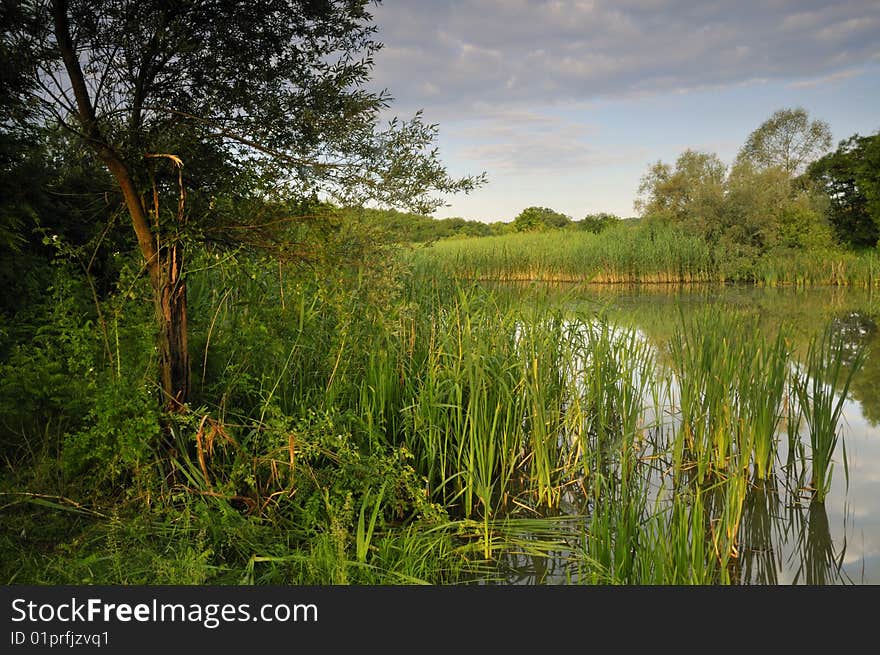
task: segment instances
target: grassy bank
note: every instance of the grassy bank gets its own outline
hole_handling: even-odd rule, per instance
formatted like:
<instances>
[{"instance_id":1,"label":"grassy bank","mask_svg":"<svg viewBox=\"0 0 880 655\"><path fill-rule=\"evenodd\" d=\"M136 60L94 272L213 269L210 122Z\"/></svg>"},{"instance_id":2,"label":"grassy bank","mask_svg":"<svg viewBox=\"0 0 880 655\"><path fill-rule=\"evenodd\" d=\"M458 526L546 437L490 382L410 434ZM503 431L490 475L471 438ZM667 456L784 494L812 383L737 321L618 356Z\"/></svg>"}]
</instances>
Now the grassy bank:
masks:
<instances>
[{"instance_id":1,"label":"grassy bank","mask_svg":"<svg viewBox=\"0 0 880 655\"><path fill-rule=\"evenodd\" d=\"M747 282L768 286L840 286L858 288L872 288L880 285L880 255L873 251L858 254L846 251L805 251L789 250L763 254L730 250L722 245L712 246L702 238L671 227L626 225L609 228L598 234L584 231L562 230L472 238L443 240L414 251L413 260L416 266L465 280L585 282L605 284L630 283L673 283L677 284Z\"/></svg>"},{"instance_id":2,"label":"grassy bank","mask_svg":"<svg viewBox=\"0 0 880 655\"><path fill-rule=\"evenodd\" d=\"M439 277L412 277L389 259L382 268L316 271L280 270L256 260L206 261L190 277L194 398L186 414L159 416L151 401L148 316L138 282L105 307L106 340L89 317L89 294L60 273L57 294L46 299L42 339L7 346L6 367L16 367L17 386L3 386L5 467L2 485L2 577L7 583L105 583L446 584L503 580L505 565L524 553L544 559L565 554L565 580L587 583L727 584L741 580L743 563L761 555L743 518L761 502L787 506L806 527L808 512L819 512L837 456L838 405L828 389L841 388L856 365L830 336L813 344L802 366L795 366L787 332L765 336L734 310L681 321L666 352L634 330L617 327L599 313L500 293Z\"/></svg>"}]
</instances>

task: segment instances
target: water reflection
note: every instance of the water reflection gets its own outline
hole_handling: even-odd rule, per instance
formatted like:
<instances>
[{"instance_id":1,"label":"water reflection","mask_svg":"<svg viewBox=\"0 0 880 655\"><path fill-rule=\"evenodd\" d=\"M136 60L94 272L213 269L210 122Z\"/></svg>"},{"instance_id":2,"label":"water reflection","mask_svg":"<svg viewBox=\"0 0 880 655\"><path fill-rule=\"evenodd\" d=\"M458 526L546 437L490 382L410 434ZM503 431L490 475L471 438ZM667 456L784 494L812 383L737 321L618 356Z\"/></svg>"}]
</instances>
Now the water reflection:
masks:
<instances>
[{"instance_id":1,"label":"water reflection","mask_svg":"<svg viewBox=\"0 0 880 655\"><path fill-rule=\"evenodd\" d=\"M761 483L750 483L745 493L735 555L727 565L732 583L747 585L824 585L880 583L880 297L869 291L762 289L740 287L666 291L658 288L600 289L585 287L564 290L561 301L583 311L602 311L612 322L635 329L661 350L682 318L713 305L731 307L757 318L770 334L785 326L794 334L794 358L802 356L808 342L827 327L848 344L851 355L866 347L867 357L851 384L841 427L841 442L836 452L832 489L824 504L812 502L804 491L806 469L801 464L809 458L809 448L804 449L803 435L794 426L783 433L777 458L777 475ZM573 550L554 557L510 557L510 582L529 584L565 583L577 579L577 565L570 556L580 546L574 545ZM851 532L860 535L854 552L846 550ZM539 293L553 294L544 288Z\"/></svg>"},{"instance_id":2,"label":"water reflection","mask_svg":"<svg viewBox=\"0 0 880 655\"><path fill-rule=\"evenodd\" d=\"M744 503L739 554L739 575L735 577L742 585L748 583L775 585L779 583L779 563L781 555L778 546L782 540L776 532L780 523L776 520L776 513L780 505L775 477L750 486L747 492Z\"/></svg>"},{"instance_id":3,"label":"water reflection","mask_svg":"<svg viewBox=\"0 0 880 655\"><path fill-rule=\"evenodd\" d=\"M864 576L854 579L844 568L847 539L844 531L836 541L825 503L803 502L788 497L784 486L773 479L751 483L746 494L736 556L728 562L728 572L732 585L833 585L866 583ZM585 532L580 540L573 540L571 548L548 554L533 552L508 552L502 555L501 570L505 573L499 583L511 585L530 585L621 582L604 578L590 568L588 578L581 578L584 568L578 560L589 549L585 546L588 539ZM705 527L710 530L711 521L707 520Z\"/></svg>"},{"instance_id":4,"label":"water reflection","mask_svg":"<svg viewBox=\"0 0 880 655\"><path fill-rule=\"evenodd\" d=\"M850 345L850 352L854 353L858 346L867 347L869 353L873 353L864 363L857 377L853 380L851 396L860 403L863 415L874 426L880 425L880 330L878 330L878 314L870 314L860 311L848 311L832 317L830 323L832 329Z\"/></svg>"},{"instance_id":5,"label":"water reflection","mask_svg":"<svg viewBox=\"0 0 880 655\"><path fill-rule=\"evenodd\" d=\"M793 574L789 584L824 585L849 584L853 582L843 569L846 547L845 530L838 545L835 541L825 504L813 501L805 505L794 499L787 500L779 492L779 488L775 480L755 484L750 488L745 501L737 581L741 584L764 585L777 585L783 582L779 572L789 569ZM787 560L783 566L783 556Z\"/></svg>"},{"instance_id":6,"label":"water reflection","mask_svg":"<svg viewBox=\"0 0 880 655\"><path fill-rule=\"evenodd\" d=\"M798 538L797 565L793 584L824 585L846 582L842 574L842 565L846 549L845 532L840 547L836 547L832 534L826 508L823 503L811 502L808 508L807 519L803 524Z\"/></svg>"}]
</instances>

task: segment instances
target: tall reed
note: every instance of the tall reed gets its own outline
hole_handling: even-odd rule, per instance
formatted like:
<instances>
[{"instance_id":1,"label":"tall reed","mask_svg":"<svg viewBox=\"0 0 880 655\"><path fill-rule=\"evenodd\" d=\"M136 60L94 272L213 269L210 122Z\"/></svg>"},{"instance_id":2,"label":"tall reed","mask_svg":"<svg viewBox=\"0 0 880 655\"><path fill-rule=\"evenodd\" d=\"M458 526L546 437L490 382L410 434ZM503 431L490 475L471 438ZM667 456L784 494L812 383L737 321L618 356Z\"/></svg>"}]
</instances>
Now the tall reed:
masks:
<instances>
[{"instance_id":1,"label":"tall reed","mask_svg":"<svg viewBox=\"0 0 880 655\"><path fill-rule=\"evenodd\" d=\"M683 284L746 282L768 287L785 286L807 287L834 286L869 289L880 286L880 255L875 252L855 253L837 250L821 251L782 250L756 254L744 259L735 259L720 246L711 244L702 237L674 226L645 224L637 226L617 225L598 234L573 230L555 230L533 233L514 233L496 236L446 239L414 250L410 258L416 269L468 280L584 282L602 284Z\"/></svg>"},{"instance_id":2,"label":"tall reed","mask_svg":"<svg viewBox=\"0 0 880 655\"><path fill-rule=\"evenodd\" d=\"M690 283L717 280L709 247L700 237L686 234L674 228L653 227L649 229L636 229L625 226L618 226L599 234L576 231L553 231L541 233L519 233L500 236L440 241L430 247L417 250L414 254L415 264L463 279L515 281L520 280L565 281L587 281L599 283L639 282L658 283Z\"/></svg>"},{"instance_id":3,"label":"tall reed","mask_svg":"<svg viewBox=\"0 0 880 655\"><path fill-rule=\"evenodd\" d=\"M790 339L782 328L772 338L766 337L754 319L710 310L700 313L690 320L684 318L670 340L670 353L676 377L681 415L681 424L674 449L678 468L694 467L698 479L703 482L711 472L726 473L751 467L758 480L767 479L773 469L782 418L786 412L786 397L790 348Z\"/></svg>"},{"instance_id":4,"label":"tall reed","mask_svg":"<svg viewBox=\"0 0 880 655\"><path fill-rule=\"evenodd\" d=\"M853 378L864 362L866 355L865 348L857 348L852 352L846 341L827 326L821 335L811 338L804 360L804 365L794 381L794 387L809 436L812 478L810 484L814 499L820 503L824 501L831 487L835 451L840 435L840 423L844 405ZM844 470L847 474L847 464L844 452Z\"/></svg>"}]
</instances>

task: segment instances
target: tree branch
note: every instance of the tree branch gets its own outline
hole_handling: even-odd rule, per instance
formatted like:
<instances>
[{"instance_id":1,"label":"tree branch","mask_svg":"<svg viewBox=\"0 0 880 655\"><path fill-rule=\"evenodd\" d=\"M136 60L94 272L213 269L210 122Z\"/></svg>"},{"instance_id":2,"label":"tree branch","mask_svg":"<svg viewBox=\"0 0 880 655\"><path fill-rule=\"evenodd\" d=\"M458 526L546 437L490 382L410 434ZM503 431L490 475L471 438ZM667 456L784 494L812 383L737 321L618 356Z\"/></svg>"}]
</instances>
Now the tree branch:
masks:
<instances>
[{"instance_id":1,"label":"tree branch","mask_svg":"<svg viewBox=\"0 0 880 655\"><path fill-rule=\"evenodd\" d=\"M70 79L78 110L77 114L88 141L117 180L129 211L140 249L155 288L158 288L160 273L158 263L158 252L152 238L150 227L138 194L127 166L104 138L100 130L92 102L70 33L66 0L52 0L55 35L65 68Z\"/></svg>"},{"instance_id":2,"label":"tree branch","mask_svg":"<svg viewBox=\"0 0 880 655\"><path fill-rule=\"evenodd\" d=\"M209 127L214 131L210 136L230 139L263 153L291 164L296 165L322 169L343 168L345 164L312 161L298 158L260 144L248 138L220 127L210 120L185 112L163 107L149 107L150 109L178 116L198 122Z\"/></svg>"}]
</instances>

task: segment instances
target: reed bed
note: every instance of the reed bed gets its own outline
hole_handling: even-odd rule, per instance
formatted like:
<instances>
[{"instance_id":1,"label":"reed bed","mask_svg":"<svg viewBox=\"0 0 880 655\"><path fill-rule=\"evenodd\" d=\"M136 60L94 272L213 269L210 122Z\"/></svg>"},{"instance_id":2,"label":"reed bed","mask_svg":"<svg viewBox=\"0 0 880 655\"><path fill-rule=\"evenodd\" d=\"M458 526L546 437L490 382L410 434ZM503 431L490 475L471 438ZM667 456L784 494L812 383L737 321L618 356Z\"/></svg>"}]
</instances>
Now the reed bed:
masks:
<instances>
[{"instance_id":1,"label":"reed bed","mask_svg":"<svg viewBox=\"0 0 880 655\"><path fill-rule=\"evenodd\" d=\"M307 421L272 446L275 454L256 454L253 467L284 471L307 457L350 458L353 476L374 459L394 472L388 456L413 468L407 489L420 484L422 500L448 518L429 528L437 541L398 536L400 478L369 479L351 506L350 554L328 535L319 554L330 580L362 579L393 561L404 546L500 565L512 553L528 551L542 558L563 552L572 579L585 583L644 584L728 584L740 579L745 554L761 549L747 521L757 510L751 494L783 477L787 503L795 504L810 462L817 472L837 457L836 442L802 440L821 420L838 427L840 416L834 404L847 393L844 369L827 365L841 356L831 341L816 342L801 366L793 366L795 352L788 329L763 331L749 314L716 308L681 319L666 345L616 324L594 305L563 304L557 296L510 294L440 276L415 276L401 298L403 309L373 318L370 328L356 335L357 324L328 303L308 302L308 291L286 290L287 320L278 324L291 335L286 349L271 351L273 379L261 385L261 424L302 406L313 406L337 418L326 425ZM212 338L237 326L231 319L233 293L219 297ZM242 449L260 449L268 437L257 430L253 438L240 439ZM411 580L430 579L426 567L400 567ZM256 562L256 567L301 565L283 558ZM789 461L780 462L779 445L787 431ZM265 498L280 493L266 482ZM521 536L530 531L541 536L533 541ZM773 562L760 562L765 575ZM858 358L844 362L858 369ZM317 449L306 440L318 436ZM231 380L227 397L236 396ZM350 343L366 343L355 352ZM345 450L336 441L346 435Z\"/></svg>"},{"instance_id":2,"label":"reed bed","mask_svg":"<svg viewBox=\"0 0 880 655\"><path fill-rule=\"evenodd\" d=\"M501 281L586 282L597 284L692 284L744 282L770 287L785 286L805 287L828 286L869 289L880 287L880 254L875 250L865 252L781 250L744 257L734 254L722 245L711 245L702 238L670 226L621 226L612 227L598 234L568 230L443 240L414 251L412 256L415 267L463 280Z\"/></svg>"},{"instance_id":3,"label":"reed bed","mask_svg":"<svg viewBox=\"0 0 880 655\"><path fill-rule=\"evenodd\" d=\"M840 434L840 425L843 407L853 377L864 362L865 349L850 350L846 342L827 328L820 336L812 339L807 350L802 373L795 378L794 387L802 416L806 424L810 443L811 469L810 489L816 502L823 503L830 490L835 452ZM843 461L846 473L846 458L844 454Z\"/></svg>"},{"instance_id":4,"label":"reed bed","mask_svg":"<svg viewBox=\"0 0 880 655\"><path fill-rule=\"evenodd\" d=\"M800 474L811 458L815 469L834 455L835 443L810 442L786 467L779 459L779 444L788 432L800 439L800 411L811 411L838 425L840 414L823 410L829 397L839 401L847 392L839 371L822 362L840 361L832 342L817 343L803 366L795 366L791 334L785 327L767 335L753 317L737 311L712 309L681 320L663 354L637 330L616 326L596 311L564 310L545 298L525 303L476 285L438 286L420 299L418 316L397 333L399 342L383 340L369 360L359 389L360 414L371 417L373 440L406 447L426 483L426 494L460 519L480 526L481 555L488 560L499 555L498 521L517 516L546 517L561 513L586 516L583 544L574 548L580 581L628 583L725 584L736 579L743 545L755 540L745 533L744 518L756 510L747 501L755 488L764 488L784 472L792 498L797 498ZM829 383L821 389L804 382L816 378Z\"/></svg>"},{"instance_id":5,"label":"reed bed","mask_svg":"<svg viewBox=\"0 0 880 655\"><path fill-rule=\"evenodd\" d=\"M416 263L439 268L445 274L464 279L510 281L588 281L598 283L642 282L647 283L696 283L716 280L711 253L706 241L675 230L635 230L625 227L617 227L598 234L570 231L513 234L500 236L441 241L416 253Z\"/></svg>"},{"instance_id":6,"label":"reed bed","mask_svg":"<svg viewBox=\"0 0 880 655\"><path fill-rule=\"evenodd\" d=\"M674 447L677 469L686 470L695 469L697 478L702 482L712 475L750 469L758 480L765 480L773 469L780 423L785 416L789 377L790 338L782 328L773 339L764 336L753 317L705 311L681 325L670 341L670 353L677 382L681 414L681 426Z\"/></svg>"},{"instance_id":7,"label":"reed bed","mask_svg":"<svg viewBox=\"0 0 880 655\"><path fill-rule=\"evenodd\" d=\"M783 255L763 257L756 263L754 281L761 286L773 287L780 286L809 287L832 286L861 289L870 289L880 287L880 254L876 249L858 253L834 251L835 252L793 251L787 252Z\"/></svg>"}]
</instances>

